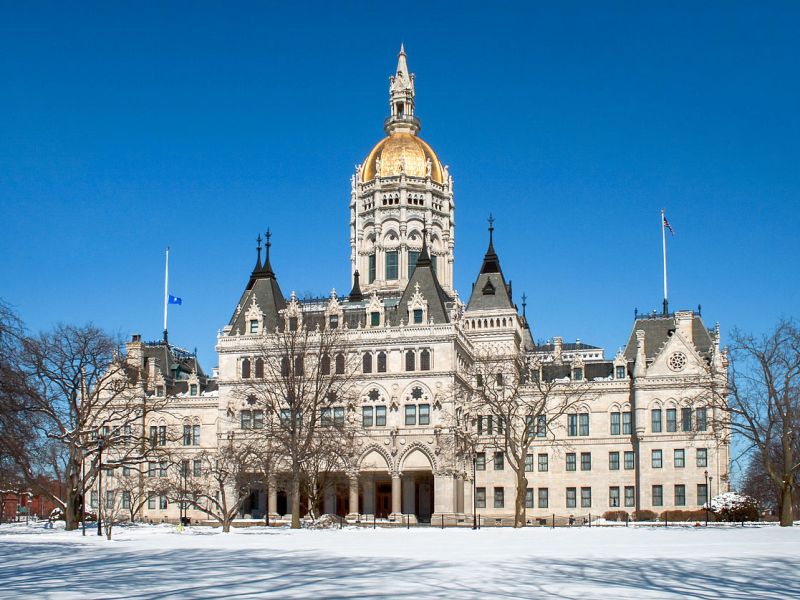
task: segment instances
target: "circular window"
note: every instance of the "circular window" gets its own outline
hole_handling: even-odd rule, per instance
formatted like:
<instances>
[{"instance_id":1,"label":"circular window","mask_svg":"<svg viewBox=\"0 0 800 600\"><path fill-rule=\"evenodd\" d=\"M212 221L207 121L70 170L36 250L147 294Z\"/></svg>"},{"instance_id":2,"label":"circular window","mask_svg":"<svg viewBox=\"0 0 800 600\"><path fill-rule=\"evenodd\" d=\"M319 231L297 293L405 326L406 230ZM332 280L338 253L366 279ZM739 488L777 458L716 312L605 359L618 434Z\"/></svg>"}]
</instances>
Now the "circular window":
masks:
<instances>
[{"instance_id":1,"label":"circular window","mask_svg":"<svg viewBox=\"0 0 800 600\"><path fill-rule=\"evenodd\" d=\"M668 365L671 370L675 371L679 371L683 369L686 365L687 359L686 355L682 352L674 352L669 356L668 361Z\"/></svg>"}]
</instances>

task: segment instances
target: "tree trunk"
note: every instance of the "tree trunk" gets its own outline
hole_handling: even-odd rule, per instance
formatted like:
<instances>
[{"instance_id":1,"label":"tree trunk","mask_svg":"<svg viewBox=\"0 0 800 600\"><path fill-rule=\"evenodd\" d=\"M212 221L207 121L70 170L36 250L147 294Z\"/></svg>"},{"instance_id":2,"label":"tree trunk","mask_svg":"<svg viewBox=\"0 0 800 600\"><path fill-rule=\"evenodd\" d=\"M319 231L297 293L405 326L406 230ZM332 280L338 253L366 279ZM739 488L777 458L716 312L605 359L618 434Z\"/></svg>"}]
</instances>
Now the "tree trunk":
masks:
<instances>
[{"instance_id":1,"label":"tree trunk","mask_svg":"<svg viewBox=\"0 0 800 600\"><path fill-rule=\"evenodd\" d=\"M82 510L86 510L86 494L84 489L82 495L78 489L78 478L76 474L71 474L67 476L66 495L67 495L64 509L65 521L65 530L74 530L78 528L80 522L77 499L82 496ZM82 487L84 482L80 482Z\"/></svg>"},{"instance_id":2,"label":"tree trunk","mask_svg":"<svg viewBox=\"0 0 800 600\"><path fill-rule=\"evenodd\" d=\"M520 528L525 526L526 516L526 507L525 503L526 499L527 483L527 478L525 477L524 470L520 470L517 474L517 482L515 500L515 511L514 528Z\"/></svg>"},{"instance_id":3,"label":"tree trunk","mask_svg":"<svg viewBox=\"0 0 800 600\"><path fill-rule=\"evenodd\" d=\"M232 519L225 518L222 523L222 528L224 533L228 533L230 532Z\"/></svg>"},{"instance_id":4,"label":"tree trunk","mask_svg":"<svg viewBox=\"0 0 800 600\"><path fill-rule=\"evenodd\" d=\"M292 514L291 529L300 529L300 489L299 474L295 473L292 479L292 505L291 510Z\"/></svg>"},{"instance_id":5,"label":"tree trunk","mask_svg":"<svg viewBox=\"0 0 800 600\"><path fill-rule=\"evenodd\" d=\"M780 512L780 526L785 527L793 526L793 508L792 487L788 482L784 482L782 488Z\"/></svg>"}]
</instances>

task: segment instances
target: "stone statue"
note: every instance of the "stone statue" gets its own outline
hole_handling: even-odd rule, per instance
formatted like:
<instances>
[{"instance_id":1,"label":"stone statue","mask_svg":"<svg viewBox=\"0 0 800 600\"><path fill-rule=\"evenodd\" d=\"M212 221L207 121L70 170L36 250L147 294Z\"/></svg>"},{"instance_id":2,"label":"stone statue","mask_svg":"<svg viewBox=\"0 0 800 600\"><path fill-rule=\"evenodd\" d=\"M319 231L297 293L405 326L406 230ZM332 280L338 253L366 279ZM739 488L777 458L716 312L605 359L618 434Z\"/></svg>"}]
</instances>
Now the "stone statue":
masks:
<instances>
[{"instance_id":1,"label":"stone statue","mask_svg":"<svg viewBox=\"0 0 800 600\"><path fill-rule=\"evenodd\" d=\"M426 160L426 175L427 177L431 177L432 171L432 163L429 157Z\"/></svg>"}]
</instances>

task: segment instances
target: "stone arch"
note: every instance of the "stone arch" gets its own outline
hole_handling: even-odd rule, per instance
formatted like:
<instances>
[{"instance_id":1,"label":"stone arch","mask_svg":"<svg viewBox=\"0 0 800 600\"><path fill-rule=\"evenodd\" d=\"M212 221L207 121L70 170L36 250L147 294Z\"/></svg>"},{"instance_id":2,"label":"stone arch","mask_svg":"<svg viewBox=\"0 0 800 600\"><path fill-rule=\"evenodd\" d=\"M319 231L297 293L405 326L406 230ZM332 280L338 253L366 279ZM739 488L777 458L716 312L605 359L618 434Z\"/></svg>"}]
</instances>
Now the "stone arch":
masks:
<instances>
[{"instance_id":1,"label":"stone arch","mask_svg":"<svg viewBox=\"0 0 800 600\"><path fill-rule=\"evenodd\" d=\"M393 466L391 457L384 449L376 445L369 445L360 455L357 462L359 470L386 471L391 472Z\"/></svg>"},{"instance_id":2,"label":"stone arch","mask_svg":"<svg viewBox=\"0 0 800 600\"><path fill-rule=\"evenodd\" d=\"M619 404L615 402L609 406L608 412L621 412L621 408Z\"/></svg>"},{"instance_id":3,"label":"stone arch","mask_svg":"<svg viewBox=\"0 0 800 600\"><path fill-rule=\"evenodd\" d=\"M388 401L391 397L387 389L383 385L373 382L371 382L363 386L359 395L362 402L374 402L367 397L371 390L376 389L380 392L381 396L381 401Z\"/></svg>"},{"instance_id":4,"label":"stone arch","mask_svg":"<svg viewBox=\"0 0 800 600\"><path fill-rule=\"evenodd\" d=\"M432 401L433 399L433 393L429 386L419 380L414 380L405 387L400 397L404 402L408 398L410 398L412 402L416 402L423 401L427 396L427 400ZM411 396L413 389L418 387L422 389L422 398L415 399Z\"/></svg>"},{"instance_id":5,"label":"stone arch","mask_svg":"<svg viewBox=\"0 0 800 600\"><path fill-rule=\"evenodd\" d=\"M652 400L648 407L650 409L660 409L662 408L662 404L661 400L657 399L653 399L655 400Z\"/></svg>"},{"instance_id":6,"label":"stone arch","mask_svg":"<svg viewBox=\"0 0 800 600\"><path fill-rule=\"evenodd\" d=\"M405 470L422 470L430 468L431 472L436 472L437 468L437 464L434 455L427 446L418 442L414 442L403 451L398 459L398 465L401 472Z\"/></svg>"}]
</instances>

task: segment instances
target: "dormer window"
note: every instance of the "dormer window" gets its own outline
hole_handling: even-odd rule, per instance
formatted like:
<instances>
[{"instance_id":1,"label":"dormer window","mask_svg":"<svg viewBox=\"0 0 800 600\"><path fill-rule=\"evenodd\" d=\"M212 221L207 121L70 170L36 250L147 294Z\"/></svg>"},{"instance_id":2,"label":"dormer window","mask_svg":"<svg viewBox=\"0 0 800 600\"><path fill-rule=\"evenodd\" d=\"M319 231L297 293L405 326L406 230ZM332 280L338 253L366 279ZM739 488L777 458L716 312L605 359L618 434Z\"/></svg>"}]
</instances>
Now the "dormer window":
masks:
<instances>
[{"instance_id":1,"label":"dormer window","mask_svg":"<svg viewBox=\"0 0 800 600\"><path fill-rule=\"evenodd\" d=\"M495 293L495 288L493 284L489 281L487 279L487 282L482 289L482 294L485 295L494 295Z\"/></svg>"},{"instance_id":2,"label":"dormer window","mask_svg":"<svg viewBox=\"0 0 800 600\"><path fill-rule=\"evenodd\" d=\"M616 378L619 379L624 379L626 376L626 370L624 366L617 366L616 369Z\"/></svg>"},{"instance_id":3,"label":"dormer window","mask_svg":"<svg viewBox=\"0 0 800 600\"><path fill-rule=\"evenodd\" d=\"M157 397L163 397L164 395L164 386L156 386L155 392Z\"/></svg>"},{"instance_id":4,"label":"dormer window","mask_svg":"<svg viewBox=\"0 0 800 600\"><path fill-rule=\"evenodd\" d=\"M198 392L198 388L197 384L190 384L189 389L190 396L196 396Z\"/></svg>"},{"instance_id":5,"label":"dormer window","mask_svg":"<svg viewBox=\"0 0 800 600\"><path fill-rule=\"evenodd\" d=\"M583 377L583 369L581 368L577 368L573 369L573 380L576 381L582 381Z\"/></svg>"},{"instance_id":6,"label":"dormer window","mask_svg":"<svg viewBox=\"0 0 800 600\"><path fill-rule=\"evenodd\" d=\"M372 327L376 327L380 326L380 312L375 311L370 313L370 324Z\"/></svg>"},{"instance_id":7,"label":"dormer window","mask_svg":"<svg viewBox=\"0 0 800 600\"><path fill-rule=\"evenodd\" d=\"M339 320L338 319L338 314L334 314L329 316L329 325L330 329L337 329Z\"/></svg>"},{"instance_id":8,"label":"dormer window","mask_svg":"<svg viewBox=\"0 0 800 600\"><path fill-rule=\"evenodd\" d=\"M249 330L250 334L257 334L258 332L258 320L254 319L249 321Z\"/></svg>"},{"instance_id":9,"label":"dormer window","mask_svg":"<svg viewBox=\"0 0 800 600\"><path fill-rule=\"evenodd\" d=\"M289 327L290 331L297 331L298 325L298 321L297 317L290 317L288 321L289 321Z\"/></svg>"},{"instance_id":10,"label":"dormer window","mask_svg":"<svg viewBox=\"0 0 800 600\"><path fill-rule=\"evenodd\" d=\"M414 324L422 324L423 322L423 310L421 309L414 309L413 312L413 320Z\"/></svg>"}]
</instances>

